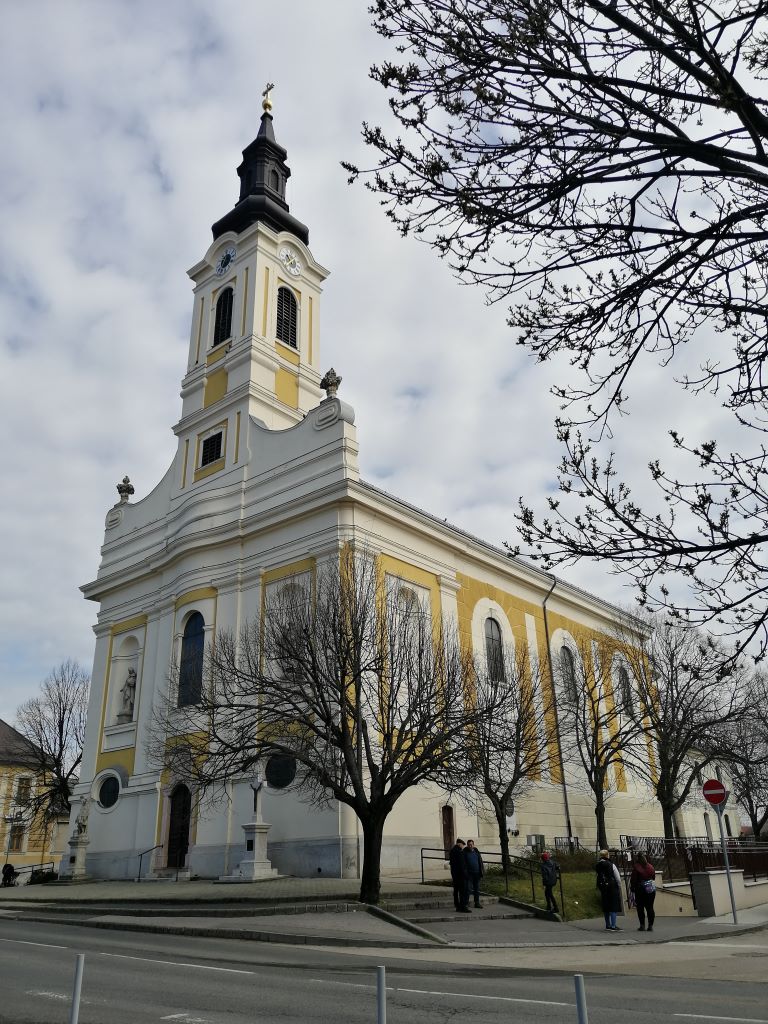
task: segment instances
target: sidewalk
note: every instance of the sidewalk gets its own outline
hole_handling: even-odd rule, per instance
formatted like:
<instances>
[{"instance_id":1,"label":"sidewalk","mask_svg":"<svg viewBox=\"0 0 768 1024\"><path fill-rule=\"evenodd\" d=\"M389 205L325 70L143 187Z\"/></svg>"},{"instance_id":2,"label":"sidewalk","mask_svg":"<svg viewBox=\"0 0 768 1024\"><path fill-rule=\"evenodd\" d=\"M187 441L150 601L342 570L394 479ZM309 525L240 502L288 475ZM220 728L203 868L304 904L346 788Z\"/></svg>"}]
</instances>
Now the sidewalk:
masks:
<instances>
[{"instance_id":1,"label":"sidewalk","mask_svg":"<svg viewBox=\"0 0 768 1024\"><path fill-rule=\"evenodd\" d=\"M738 927L729 918L657 918L654 933L638 932L635 915L619 918L620 932L606 932L602 919L562 923L525 916L498 917L498 905L453 919L443 908L433 921L413 924L393 912L369 912L357 902L357 880L280 878L245 884L225 885L209 882L171 883L93 882L76 885L27 887L0 891L0 916L7 918L122 930L298 944L411 949L506 949L652 945L738 935L768 927L768 906L740 912ZM399 901L432 901L450 907L450 891L445 888L387 879L382 882L382 902L397 907Z\"/></svg>"}]
</instances>

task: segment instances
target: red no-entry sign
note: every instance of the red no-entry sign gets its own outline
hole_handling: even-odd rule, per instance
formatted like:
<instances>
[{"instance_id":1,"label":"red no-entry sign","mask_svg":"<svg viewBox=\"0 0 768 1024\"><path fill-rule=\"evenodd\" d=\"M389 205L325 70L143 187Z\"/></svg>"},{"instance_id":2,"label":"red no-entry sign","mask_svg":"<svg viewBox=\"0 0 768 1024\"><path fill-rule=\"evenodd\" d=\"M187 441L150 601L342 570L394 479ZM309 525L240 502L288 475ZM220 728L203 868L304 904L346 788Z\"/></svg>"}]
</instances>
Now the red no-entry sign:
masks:
<instances>
[{"instance_id":1,"label":"red no-entry sign","mask_svg":"<svg viewBox=\"0 0 768 1024\"><path fill-rule=\"evenodd\" d=\"M722 782L716 779L707 780L703 785L702 792L706 800L711 804L716 806L725 802L727 796L727 792Z\"/></svg>"}]
</instances>

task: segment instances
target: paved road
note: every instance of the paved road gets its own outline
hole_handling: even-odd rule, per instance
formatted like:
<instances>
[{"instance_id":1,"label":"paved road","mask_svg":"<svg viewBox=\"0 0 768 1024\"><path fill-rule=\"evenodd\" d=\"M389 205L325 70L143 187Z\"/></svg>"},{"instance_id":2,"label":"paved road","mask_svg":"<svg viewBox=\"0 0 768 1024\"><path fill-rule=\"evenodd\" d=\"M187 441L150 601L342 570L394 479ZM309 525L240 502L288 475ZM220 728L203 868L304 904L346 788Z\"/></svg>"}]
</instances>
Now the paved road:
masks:
<instances>
[{"instance_id":1,"label":"paved road","mask_svg":"<svg viewBox=\"0 0 768 1024\"><path fill-rule=\"evenodd\" d=\"M576 1020L572 976L575 957L595 957L593 967L585 969L591 1024L718 1024L748 1021L768 1024L766 973L768 937L765 932L717 941L615 949L464 951L462 962L453 962L459 951L403 951L403 957L377 952L284 946L160 935L142 935L0 920L0 1021L9 1024L60 1024L66 1020L76 951L87 953L80 1024L143 1024L168 1020L188 1024L322 1024L354 1024L375 1020L375 965L388 965L388 1024L472 1024L557 1024ZM712 975L741 973L741 981L690 980L703 968ZM624 956L648 958L630 975ZM677 977L665 977L676 964Z\"/></svg>"}]
</instances>

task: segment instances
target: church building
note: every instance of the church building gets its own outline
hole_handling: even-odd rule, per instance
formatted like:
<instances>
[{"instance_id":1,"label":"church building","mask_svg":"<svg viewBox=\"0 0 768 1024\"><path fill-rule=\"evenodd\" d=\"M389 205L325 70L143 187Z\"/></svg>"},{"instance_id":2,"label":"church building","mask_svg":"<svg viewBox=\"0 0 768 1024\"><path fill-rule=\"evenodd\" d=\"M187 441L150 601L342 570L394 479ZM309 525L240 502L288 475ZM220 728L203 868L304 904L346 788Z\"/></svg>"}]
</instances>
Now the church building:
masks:
<instances>
[{"instance_id":1,"label":"church building","mask_svg":"<svg viewBox=\"0 0 768 1024\"><path fill-rule=\"evenodd\" d=\"M339 397L340 378L322 362L322 291L328 272L311 250L309 229L289 211L287 152L276 140L268 94L257 137L242 153L239 201L212 227L212 244L189 272L194 291L188 356L181 387L182 409L173 429L178 442L172 463L153 491L136 501L128 478L118 485L119 501L107 513L98 577L81 589L98 607L90 705L81 778L74 795L73 828L87 843L85 870L90 877L134 878L143 852L142 874L157 877L178 870L191 877L230 877L246 854L242 825L253 817L253 793L247 779L233 780L230 801L207 810L188 786L152 764L147 748L154 712L176 664L200 666L181 675L177 698L180 705L195 703L206 650L222 628L235 631L258 615L264 593L338 553L349 542L375 552L390 584L417 593L437 615L451 617L482 659L500 646L524 645L544 675L585 671L577 663L586 637L608 636L620 613L613 606L367 483L360 475L354 410ZM271 865L282 874L356 878L361 866L361 837L355 815L345 806L311 807L294 789L292 767L277 759L263 768L267 784L260 795ZM423 787L402 797L387 822L382 859L383 874L418 871L421 848L449 845L456 836L477 837L484 850L497 847L495 823L487 808L470 809L435 787ZM553 769L518 803L509 824L517 845L547 843L571 834L594 846L595 808L584 790L561 779ZM646 788L622 771L608 806L609 841L617 843L621 833L663 835L660 811Z\"/></svg>"}]
</instances>

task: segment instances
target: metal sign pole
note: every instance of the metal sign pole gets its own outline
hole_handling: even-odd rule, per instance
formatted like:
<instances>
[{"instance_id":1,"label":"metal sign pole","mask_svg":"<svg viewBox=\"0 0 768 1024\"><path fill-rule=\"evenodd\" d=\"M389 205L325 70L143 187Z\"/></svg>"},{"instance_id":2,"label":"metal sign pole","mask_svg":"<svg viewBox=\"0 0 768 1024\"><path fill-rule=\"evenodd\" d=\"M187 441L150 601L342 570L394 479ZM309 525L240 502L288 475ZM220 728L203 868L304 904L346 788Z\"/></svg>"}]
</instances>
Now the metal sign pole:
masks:
<instances>
[{"instance_id":1,"label":"metal sign pole","mask_svg":"<svg viewBox=\"0 0 768 1024\"><path fill-rule=\"evenodd\" d=\"M74 984L72 1001L70 1013L69 1024L78 1024L84 963L84 954L77 954L75 977Z\"/></svg>"},{"instance_id":2,"label":"metal sign pole","mask_svg":"<svg viewBox=\"0 0 768 1024\"><path fill-rule=\"evenodd\" d=\"M588 1024L588 1015L584 982L584 976L577 973L574 977L576 997L577 1017L578 1024Z\"/></svg>"},{"instance_id":3,"label":"metal sign pole","mask_svg":"<svg viewBox=\"0 0 768 1024\"><path fill-rule=\"evenodd\" d=\"M386 968L383 966L377 966L377 1024L386 1024Z\"/></svg>"},{"instance_id":4,"label":"metal sign pole","mask_svg":"<svg viewBox=\"0 0 768 1024\"><path fill-rule=\"evenodd\" d=\"M723 802L715 805L717 815L727 880L734 924L738 924L737 914L729 861L723 823L722 810Z\"/></svg>"}]
</instances>

